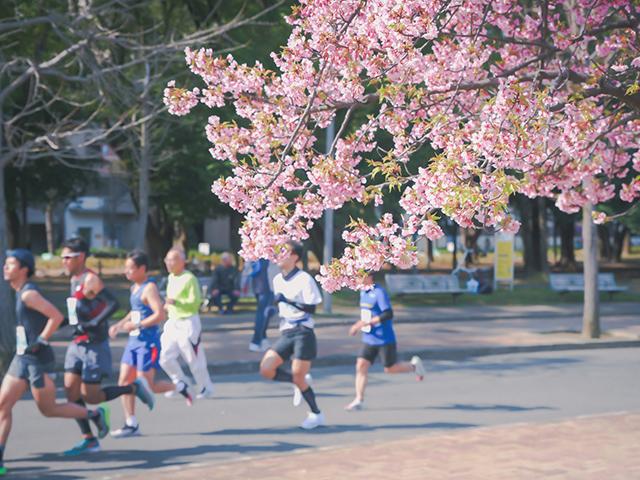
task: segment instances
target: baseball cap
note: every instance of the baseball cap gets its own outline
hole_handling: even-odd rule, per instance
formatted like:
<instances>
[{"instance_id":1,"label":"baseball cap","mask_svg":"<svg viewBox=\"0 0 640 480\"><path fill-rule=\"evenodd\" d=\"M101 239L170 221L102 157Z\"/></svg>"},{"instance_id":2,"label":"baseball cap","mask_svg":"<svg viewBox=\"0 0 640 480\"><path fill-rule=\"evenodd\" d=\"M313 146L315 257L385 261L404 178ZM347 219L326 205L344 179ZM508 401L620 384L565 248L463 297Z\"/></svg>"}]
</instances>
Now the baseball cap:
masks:
<instances>
[{"instance_id":1,"label":"baseball cap","mask_svg":"<svg viewBox=\"0 0 640 480\"><path fill-rule=\"evenodd\" d=\"M14 249L6 251L6 257L12 257L17 259L20 263L22 267L27 267L29 276L35 272L35 260L33 254L29 250L21 248Z\"/></svg>"}]
</instances>

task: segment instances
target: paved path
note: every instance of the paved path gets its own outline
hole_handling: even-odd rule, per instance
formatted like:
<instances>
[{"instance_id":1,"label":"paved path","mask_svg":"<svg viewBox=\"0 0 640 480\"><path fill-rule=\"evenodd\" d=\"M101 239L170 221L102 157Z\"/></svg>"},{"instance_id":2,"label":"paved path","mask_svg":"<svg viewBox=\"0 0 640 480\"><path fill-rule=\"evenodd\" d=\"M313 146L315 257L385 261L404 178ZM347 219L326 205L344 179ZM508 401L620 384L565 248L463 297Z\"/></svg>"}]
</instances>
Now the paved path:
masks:
<instances>
[{"instance_id":1,"label":"paved path","mask_svg":"<svg viewBox=\"0 0 640 480\"><path fill-rule=\"evenodd\" d=\"M543 424L522 424L474 429L443 434L414 436L403 440L371 442L353 446L332 447L299 453L255 458L232 462L211 464L186 468L172 468L154 472L153 478L157 480L169 479L192 480L210 478L221 480L229 479L296 480L303 478L318 480L331 480L345 478L352 480L364 480L398 478L404 480L541 480L627 480L640 478L640 463L637 458L640 447L640 413L617 413ZM132 480L146 480L148 474L123 477Z\"/></svg>"},{"instance_id":2,"label":"paved path","mask_svg":"<svg viewBox=\"0 0 640 480\"><path fill-rule=\"evenodd\" d=\"M623 346L640 346L640 303L611 303L602 305L602 327L605 333L599 340L586 340L580 334L582 318L581 305L481 307L468 307L400 308L396 313L395 325L400 354L406 356L416 353L430 359L453 359L486 354L555 349L593 348ZM203 315L203 343L213 374L256 371L261 354L249 352L248 346L253 326L253 313L246 312L231 316ZM316 321L320 356L315 366L352 364L360 346L359 337L348 337L348 327L359 312L355 309L341 308L332 316L319 315ZM112 344L114 367L116 371L127 339L121 334ZM68 341L63 332L53 343L58 363L62 362ZM277 325L271 325L269 337L278 338Z\"/></svg>"}]
</instances>

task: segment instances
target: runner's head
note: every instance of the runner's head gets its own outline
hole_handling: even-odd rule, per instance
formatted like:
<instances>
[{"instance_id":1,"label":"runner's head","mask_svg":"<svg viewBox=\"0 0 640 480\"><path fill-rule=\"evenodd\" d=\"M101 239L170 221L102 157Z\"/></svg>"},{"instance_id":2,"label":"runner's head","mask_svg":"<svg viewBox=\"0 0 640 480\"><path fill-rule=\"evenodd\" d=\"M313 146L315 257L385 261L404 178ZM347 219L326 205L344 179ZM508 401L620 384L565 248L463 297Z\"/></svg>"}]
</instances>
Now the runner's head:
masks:
<instances>
[{"instance_id":1,"label":"runner's head","mask_svg":"<svg viewBox=\"0 0 640 480\"><path fill-rule=\"evenodd\" d=\"M186 260L186 256L184 251L180 249L176 248L171 248L168 252L165 257L165 263L167 270L171 273L178 275L185 270Z\"/></svg>"},{"instance_id":2,"label":"runner's head","mask_svg":"<svg viewBox=\"0 0 640 480\"><path fill-rule=\"evenodd\" d=\"M31 252L25 249L14 249L6 252L6 256L3 273L4 280L8 282L24 283L35 271L35 260Z\"/></svg>"},{"instance_id":3,"label":"runner's head","mask_svg":"<svg viewBox=\"0 0 640 480\"><path fill-rule=\"evenodd\" d=\"M84 270L87 256L88 256L89 250L88 246L84 239L77 237L73 237L64 242L61 255L64 269L68 275L76 275L80 273Z\"/></svg>"},{"instance_id":4,"label":"runner's head","mask_svg":"<svg viewBox=\"0 0 640 480\"><path fill-rule=\"evenodd\" d=\"M127 254L124 271L126 278L130 281L136 283L144 281L147 276L147 271L149 264L149 260L147 254L141 250L133 250Z\"/></svg>"},{"instance_id":5,"label":"runner's head","mask_svg":"<svg viewBox=\"0 0 640 480\"><path fill-rule=\"evenodd\" d=\"M290 240L285 245L286 252L281 257L278 262L278 266L284 271L287 272L291 271L302 258L304 249L301 243Z\"/></svg>"}]
</instances>

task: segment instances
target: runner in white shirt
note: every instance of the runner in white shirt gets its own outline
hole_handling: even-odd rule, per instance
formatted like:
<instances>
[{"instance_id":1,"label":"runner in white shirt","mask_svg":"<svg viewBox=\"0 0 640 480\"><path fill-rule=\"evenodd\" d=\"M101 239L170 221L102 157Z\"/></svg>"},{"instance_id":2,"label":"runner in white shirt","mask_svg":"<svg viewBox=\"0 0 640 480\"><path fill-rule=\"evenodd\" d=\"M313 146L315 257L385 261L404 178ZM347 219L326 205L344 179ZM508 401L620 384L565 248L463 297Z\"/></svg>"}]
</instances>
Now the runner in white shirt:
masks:
<instances>
[{"instance_id":1,"label":"runner in white shirt","mask_svg":"<svg viewBox=\"0 0 640 480\"><path fill-rule=\"evenodd\" d=\"M317 349L313 318L311 314L315 312L315 306L323 301L318 287L311 275L295 267L302 255L302 245L291 240L286 247L288 252L278 263L282 271L274 279L273 283L275 300L279 310L281 338L265 353L260 366L260 372L265 378L282 382L294 383L294 405L299 405L303 397L311 410L301 425L303 429L312 429L325 424L325 419L316 403L315 395L310 385L311 378L309 374L312 360L316 357ZM285 370L282 366L291 356L291 372Z\"/></svg>"}]
</instances>

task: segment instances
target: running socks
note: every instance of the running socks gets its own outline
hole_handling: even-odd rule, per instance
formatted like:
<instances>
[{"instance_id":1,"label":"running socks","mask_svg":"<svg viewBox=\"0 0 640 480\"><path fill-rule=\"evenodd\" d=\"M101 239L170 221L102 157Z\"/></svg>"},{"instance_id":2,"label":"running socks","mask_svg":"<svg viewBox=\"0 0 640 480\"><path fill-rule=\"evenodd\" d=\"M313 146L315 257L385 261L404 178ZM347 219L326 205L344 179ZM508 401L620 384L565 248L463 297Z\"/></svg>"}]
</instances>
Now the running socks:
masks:
<instances>
[{"instance_id":1,"label":"running socks","mask_svg":"<svg viewBox=\"0 0 640 480\"><path fill-rule=\"evenodd\" d=\"M275 374L274 378L273 376L273 381L292 383L293 382L293 378L291 373L280 368L277 368Z\"/></svg>"},{"instance_id":2,"label":"running socks","mask_svg":"<svg viewBox=\"0 0 640 480\"><path fill-rule=\"evenodd\" d=\"M308 388L308 389L302 392L301 392L303 397L309 406L313 414L317 414L321 413L316 403L315 396L315 395L311 387Z\"/></svg>"},{"instance_id":3,"label":"running socks","mask_svg":"<svg viewBox=\"0 0 640 480\"><path fill-rule=\"evenodd\" d=\"M125 394L134 394L134 388L132 384L128 385L122 386L110 386L102 388L102 392L104 393L106 401L109 401L119 397Z\"/></svg>"},{"instance_id":4,"label":"running socks","mask_svg":"<svg viewBox=\"0 0 640 480\"><path fill-rule=\"evenodd\" d=\"M75 419L80 428L82 434L89 438L93 438L93 436L90 425L88 419ZM86 408L86 403L81 399L77 399L74 403Z\"/></svg>"}]
</instances>

